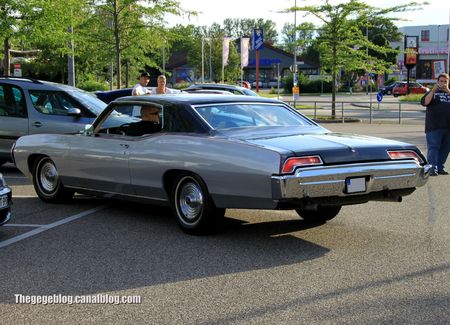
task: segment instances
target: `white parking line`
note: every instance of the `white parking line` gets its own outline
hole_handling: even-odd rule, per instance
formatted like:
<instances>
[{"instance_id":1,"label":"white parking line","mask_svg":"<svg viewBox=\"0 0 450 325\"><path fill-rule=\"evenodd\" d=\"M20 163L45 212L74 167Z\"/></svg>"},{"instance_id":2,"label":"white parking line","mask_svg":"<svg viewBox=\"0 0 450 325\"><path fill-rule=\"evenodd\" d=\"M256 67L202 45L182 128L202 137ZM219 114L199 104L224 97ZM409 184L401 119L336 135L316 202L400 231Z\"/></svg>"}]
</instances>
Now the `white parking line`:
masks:
<instances>
[{"instance_id":1,"label":"white parking line","mask_svg":"<svg viewBox=\"0 0 450 325\"><path fill-rule=\"evenodd\" d=\"M37 228L25 233L1 242L0 243L0 248L2 248L10 245L25 239L43 232L56 227L84 217L99 211L107 207L109 205L105 205L88 210L52 223L51 224L43 225Z\"/></svg>"},{"instance_id":2,"label":"white parking line","mask_svg":"<svg viewBox=\"0 0 450 325\"><path fill-rule=\"evenodd\" d=\"M46 225L30 224L6 224L2 226L5 227L35 227L35 228L44 226Z\"/></svg>"}]
</instances>

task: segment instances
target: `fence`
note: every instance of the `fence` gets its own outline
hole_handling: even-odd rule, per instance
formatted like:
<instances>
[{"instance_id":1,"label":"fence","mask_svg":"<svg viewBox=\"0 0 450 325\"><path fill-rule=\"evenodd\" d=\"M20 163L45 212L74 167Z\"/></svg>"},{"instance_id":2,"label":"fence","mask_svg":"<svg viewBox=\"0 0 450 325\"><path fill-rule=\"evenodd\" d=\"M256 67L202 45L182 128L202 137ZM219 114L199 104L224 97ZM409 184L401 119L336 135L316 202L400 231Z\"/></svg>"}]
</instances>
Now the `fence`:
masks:
<instances>
[{"instance_id":1,"label":"fence","mask_svg":"<svg viewBox=\"0 0 450 325\"><path fill-rule=\"evenodd\" d=\"M361 120L367 121L371 123L382 120L400 124L404 122L411 123L415 123L419 124L424 122L425 116L425 108L418 103L402 102L382 102L380 103L372 101L359 102L349 101L335 101L335 114L334 119L341 121L343 123L350 121ZM314 119L325 120L332 120L332 101L302 100L301 99L295 102L300 112ZM293 107L294 101L284 101Z\"/></svg>"}]
</instances>

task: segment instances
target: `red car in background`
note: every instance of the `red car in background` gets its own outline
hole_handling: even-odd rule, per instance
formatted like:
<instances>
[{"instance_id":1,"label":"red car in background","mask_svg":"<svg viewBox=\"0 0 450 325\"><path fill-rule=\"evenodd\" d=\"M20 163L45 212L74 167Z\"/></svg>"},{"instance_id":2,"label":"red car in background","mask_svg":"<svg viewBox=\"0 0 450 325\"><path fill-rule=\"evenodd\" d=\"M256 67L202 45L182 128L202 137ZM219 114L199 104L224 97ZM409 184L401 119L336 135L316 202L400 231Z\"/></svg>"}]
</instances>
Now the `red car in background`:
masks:
<instances>
[{"instance_id":1,"label":"red car in background","mask_svg":"<svg viewBox=\"0 0 450 325\"><path fill-rule=\"evenodd\" d=\"M410 89L410 94L423 94L429 91L429 88L425 87L422 85L416 82L411 82L409 83ZM405 95L407 94L407 83L405 82L397 82L396 86L393 88L392 93L394 97Z\"/></svg>"}]
</instances>

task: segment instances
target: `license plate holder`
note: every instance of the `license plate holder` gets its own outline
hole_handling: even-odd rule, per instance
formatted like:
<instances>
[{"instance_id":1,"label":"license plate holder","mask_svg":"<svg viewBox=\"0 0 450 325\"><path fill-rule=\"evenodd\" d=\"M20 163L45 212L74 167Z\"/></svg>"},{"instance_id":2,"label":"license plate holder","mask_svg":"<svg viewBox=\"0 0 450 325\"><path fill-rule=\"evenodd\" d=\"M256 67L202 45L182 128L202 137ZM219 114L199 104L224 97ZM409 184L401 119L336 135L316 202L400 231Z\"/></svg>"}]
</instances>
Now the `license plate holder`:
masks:
<instances>
[{"instance_id":1,"label":"license plate holder","mask_svg":"<svg viewBox=\"0 0 450 325\"><path fill-rule=\"evenodd\" d=\"M0 209L4 209L4 208L8 207L8 196L6 195L2 195L4 196L0 196Z\"/></svg>"},{"instance_id":2,"label":"license plate holder","mask_svg":"<svg viewBox=\"0 0 450 325\"><path fill-rule=\"evenodd\" d=\"M350 194L357 193L362 193L367 191L366 181L366 177L350 177L346 179L346 187L345 189L346 193Z\"/></svg>"}]
</instances>

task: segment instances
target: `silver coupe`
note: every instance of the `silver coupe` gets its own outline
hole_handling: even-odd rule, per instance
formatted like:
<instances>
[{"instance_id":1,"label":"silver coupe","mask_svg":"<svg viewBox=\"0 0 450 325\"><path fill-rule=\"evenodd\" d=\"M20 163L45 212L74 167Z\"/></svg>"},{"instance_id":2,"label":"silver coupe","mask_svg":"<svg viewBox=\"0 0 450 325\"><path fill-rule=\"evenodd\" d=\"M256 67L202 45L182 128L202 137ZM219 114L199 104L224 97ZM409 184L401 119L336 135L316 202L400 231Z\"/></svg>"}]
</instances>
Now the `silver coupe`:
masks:
<instances>
[{"instance_id":1,"label":"silver coupe","mask_svg":"<svg viewBox=\"0 0 450 325\"><path fill-rule=\"evenodd\" d=\"M324 222L336 216L343 205L359 204L374 200L399 202L427 181L430 169L423 154L415 145L379 138L330 132L283 102L259 97L242 96L177 94L120 98L109 105L92 124L87 126L83 134L44 134L25 136L18 139L13 150L13 158L19 170L32 179L37 195L45 202L58 202L71 199L75 192L86 194L146 201L153 204L170 205L178 223L185 232L198 234L210 231L224 215L226 208L253 209L294 209L305 221Z\"/></svg>"}]
</instances>

